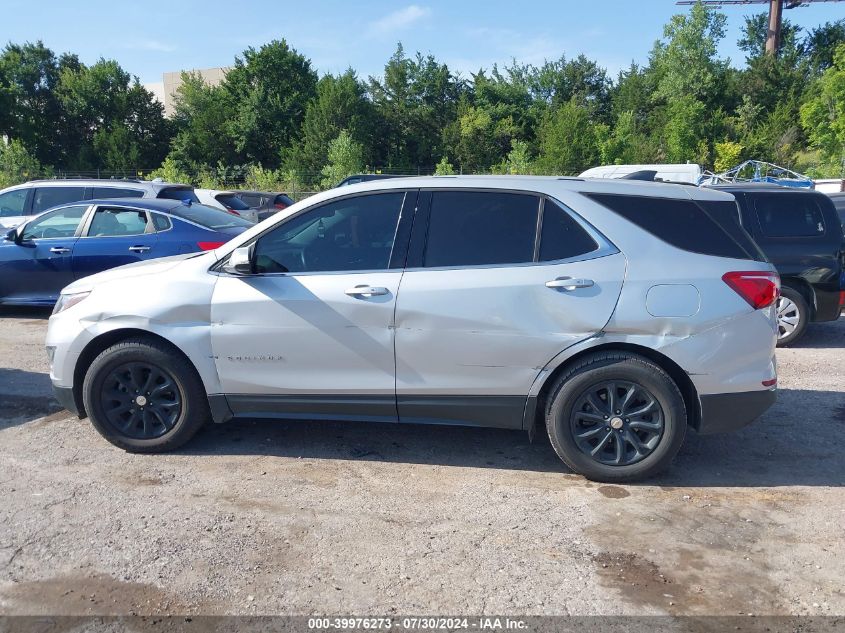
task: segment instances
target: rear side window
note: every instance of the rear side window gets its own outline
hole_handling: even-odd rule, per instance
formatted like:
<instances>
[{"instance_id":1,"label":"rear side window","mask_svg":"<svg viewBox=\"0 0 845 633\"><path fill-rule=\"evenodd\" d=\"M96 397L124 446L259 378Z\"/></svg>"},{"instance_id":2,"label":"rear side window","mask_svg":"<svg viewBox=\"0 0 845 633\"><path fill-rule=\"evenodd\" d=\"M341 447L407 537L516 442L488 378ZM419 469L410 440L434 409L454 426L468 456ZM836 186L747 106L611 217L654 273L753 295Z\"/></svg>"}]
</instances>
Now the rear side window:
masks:
<instances>
[{"instance_id":1,"label":"rear side window","mask_svg":"<svg viewBox=\"0 0 845 633\"><path fill-rule=\"evenodd\" d=\"M156 231L165 231L171 228L172 224L170 220L167 216L160 214L156 213L152 213L152 220Z\"/></svg>"},{"instance_id":2,"label":"rear side window","mask_svg":"<svg viewBox=\"0 0 845 633\"><path fill-rule=\"evenodd\" d=\"M767 237L776 238L813 237L823 236L825 232L825 225L823 215L814 195L807 195L783 193L761 194L754 197L754 206L762 234Z\"/></svg>"},{"instance_id":3,"label":"rear side window","mask_svg":"<svg viewBox=\"0 0 845 633\"><path fill-rule=\"evenodd\" d=\"M84 200L85 187L56 187L38 187L35 191L32 210L34 215L45 210L58 205Z\"/></svg>"},{"instance_id":4,"label":"rear side window","mask_svg":"<svg viewBox=\"0 0 845 633\"><path fill-rule=\"evenodd\" d=\"M553 201L547 199L544 204L543 210L539 257L538 261L551 261L570 258L588 253L597 249L598 245L588 233L574 220L570 214Z\"/></svg>"},{"instance_id":5,"label":"rear side window","mask_svg":"<svg viewBox=\"0 0 845 633\"><path fill-rule=\"evenodd\" d=\"M142 190L124 188L110 187L93 187L93 199L110 198L142 198L144 194Z\"/></svg>"},{"instance_id":6,"label":"rear side window","mask_svg":"<svg viewBox=\"0 0 845 633\"><path fill-rule=\"evenodd\" d=\"M750 253L700 206L691 200L594 193L587 193L586 196L613 211L672 246L691 252L707 255L739 259L759 259L759 253Z\"/></svg>"},{"instance_id":7,"label":"rear side window","mask_svg":"<svg viewBox=\"0 0 845 633\"><path fill-rule=\"evenodd\" d=\"M25 215L24 211L28 190L26 189L20 189L0 194L0 217L12 217Z\"/></svg>"},{"instance_id":8,"label":"rear side window","mask_svg":"<svg viewBox=\"0 0 845 633\"><path fill-rule=\"evenodd\" d=\"M157 196L159 198L183 201L188 200L193 203L198 203L199 200L193 190L185 187L171 187L160 190Z\"/></svg>"},{"instance_id":9,"label":"rear side window","mask_svg":"<svg viewBox=\"0 0 845 633\"><path fill-rule=\"evenodd\" d=\"M534 247L540 198L531 195L491 192L435 191L432 198L428 235L424 259L424 267L437 267L494 265L532 262L534 258Z\"/></svg>"},{"instance_id":10,"label":"rear side window","mask_svg":"<svg viewBox=\"0 0 845 633\"><path fill-rule=\"evenodd\" d=\"M235 210L237 211L250 209L250 206L244 201L233 194L218 194L215 199L229 209Z\"/></svg>"}]
</instances>

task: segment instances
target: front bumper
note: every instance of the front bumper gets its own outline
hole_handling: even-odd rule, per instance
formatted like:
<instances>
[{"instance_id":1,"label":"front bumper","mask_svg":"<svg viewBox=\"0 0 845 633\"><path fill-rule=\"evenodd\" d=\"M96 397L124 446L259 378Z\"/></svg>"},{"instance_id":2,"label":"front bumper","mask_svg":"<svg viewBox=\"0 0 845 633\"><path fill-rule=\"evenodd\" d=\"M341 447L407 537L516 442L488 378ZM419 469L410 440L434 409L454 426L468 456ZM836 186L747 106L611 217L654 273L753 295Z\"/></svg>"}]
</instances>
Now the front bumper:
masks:
<instances>
[{"instance_id":1,"label":"front bumper","mask_svg":"<svg viewBox=\"0 0 845 633\"><path fill-rule=\"evenodd\" d=\"M700 434L710 434L734 431L751 423L761 415L774 404L777 398L777 393L775 389L758 391L704 395L700 396L701 408L701 417L697 430Z\"/></svg>"},{"instance_id":2,"label":"front bumper","mask_svg":"<svg viewBox=\"0 0 845 633\"><path fill-rule=\"evenodd\" d=\"M80 413L75 400L72 387L63 387L53 384L53 390L54 396L60 405L72 413L78 415Z\"/></svg>"}]
</instances>

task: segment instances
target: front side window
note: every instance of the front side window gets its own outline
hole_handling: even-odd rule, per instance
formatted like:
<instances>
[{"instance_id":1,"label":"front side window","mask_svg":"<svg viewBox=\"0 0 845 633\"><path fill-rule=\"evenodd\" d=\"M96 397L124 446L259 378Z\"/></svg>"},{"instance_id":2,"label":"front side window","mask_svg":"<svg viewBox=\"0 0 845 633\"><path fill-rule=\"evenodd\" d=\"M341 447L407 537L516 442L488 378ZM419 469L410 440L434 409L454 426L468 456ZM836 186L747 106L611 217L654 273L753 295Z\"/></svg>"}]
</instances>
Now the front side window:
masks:
<instances>
[{"instance_id":1,"label":"front side window","mask_svg":"<svg viewBox=\"0 0 845 633\"><path fill-rule=\"evenodd\" d=\"M404 191L359 196L331 202L297 216L275 228L257 240L254 253L256 273L323 272L373 270L385 270L389 268L390 258L404 197Z\"/></svg>"},{"instance_id":2,"label":"front side window","mask_svg":"<svg viewBox=\"0 0 845 633\"><path fill-rule=\"evenodd\" d=\"M825 225L822 213L812 195L779 193L759 195L755 200L756 215L763 235L771 238L814 237L824 235L825 231Z\"/></svg>"},{"instance_id":3,"label":"front side window","mask_svg":"<svg viewBox=\"0 0 845 633\"><path fill-rule=\"evenodd\" d=\"M55 186L53 187L40 187L36 188L33 201L33 213L36 214L58 205L83 200L85 191L84 187L65 187Z\"/></svg>"},{"instance_id":4,"label":"front side window","mask_svg":"<svg viewBox=\"0 0 845 633\"><path fill-rule=\"evenodd\" d=\"M106 237L143 235L147 228L147 219L146 212L138 210L111 208L98 208L93 217L88 233L88 237Z\"/></svg>"},{"instance_id":5,"label":"front side window","mask_svg":"<svg viewBox=\"0 0 845 633\"><path fill-rule=\"evenodd\" d=\"M533 195L492 192L454 191L435 191L432 196L431 211L424 260L424 267L441 267L499 265L532 262L534 258L534 248L540 199Z\"/></svg>"},{"instance_id":6,"label":"front side window","mask_svg":"<svg viewBox=\"0 0 845 633\"><path fill-rule=\"evenodd\" d=\"M66 238L73 237L88 207L87 205L78 205L65 207L43 214L26 225L21 236L22 241L47 238Z\"/></svg>"},{"instance_id":7,"label":"front side window","mask_svg":"<svg viewBox=\"0 0 845 633\"><path fill-rule=\"evenodd\" d=\"M25 206L28 189L20 189L0 194L0 217L12 217L25 215Z\"/></svg>"}]
</instances>

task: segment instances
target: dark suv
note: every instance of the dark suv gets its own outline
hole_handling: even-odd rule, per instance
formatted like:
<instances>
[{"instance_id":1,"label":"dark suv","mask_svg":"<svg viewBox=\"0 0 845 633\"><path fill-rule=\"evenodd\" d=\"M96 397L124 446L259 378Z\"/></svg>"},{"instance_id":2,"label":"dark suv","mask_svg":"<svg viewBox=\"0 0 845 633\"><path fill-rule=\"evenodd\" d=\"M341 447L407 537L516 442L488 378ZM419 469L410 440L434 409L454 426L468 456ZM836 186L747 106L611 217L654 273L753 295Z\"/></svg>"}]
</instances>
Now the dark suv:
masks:
<instances>
[{"instance_id":1,"label":"dark suv","mask_svg":"<svg viewBox=\"0 0 845 633\"><path fill-rule=\"evenodd\" d=\"M771 185L745 183L716 186L712 188L732 193L738 202L743 226L749 232L780 274L782 283L781 296L778 303L779 347L795 343L803 334L809 321L831 321L838 318L845 305L845 248L842 224L830 197L818 192Z\"/></svg>"}]
</instances>

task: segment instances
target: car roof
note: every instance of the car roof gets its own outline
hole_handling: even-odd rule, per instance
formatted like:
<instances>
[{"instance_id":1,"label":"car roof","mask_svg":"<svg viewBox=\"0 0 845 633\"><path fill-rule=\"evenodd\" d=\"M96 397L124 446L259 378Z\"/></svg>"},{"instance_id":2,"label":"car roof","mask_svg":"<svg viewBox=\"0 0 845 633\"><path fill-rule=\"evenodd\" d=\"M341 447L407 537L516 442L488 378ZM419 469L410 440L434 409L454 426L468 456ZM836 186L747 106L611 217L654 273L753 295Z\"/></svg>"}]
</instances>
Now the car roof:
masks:
<instances>
[{"instance_id":1,"label":"car roof","mask_svg":"<svg viewBox=\"0 0 845 633\"><path fill-rule=\"evenodd\" d=\"M710 185L704 185L708 188L729 191L744 191L749 192L765 190L763 191L785 191L805 193L819 193L814 190L801 187L793 187L780 185L775 183L759 182L741 182L739 183L721 183Z\"/></svg>"},{"instance_id":2,"label":"car roof","mask_svg":"<svg viewBox=\"0 0 845 633\"><path fill-rule=\"evenodd\" d=\"M130 187L145 188L150 186L158 188L169 187L175 186L192 188L190 184L136 179L79 179L72 178L68 179L45 179L28 181L9 188L20 188L34 186L99 186Z\"/></svg>"},{"instance_id":3,"label":"car roof","mask_svg":"<svg viewBox=\"0 0 845 633\"><path fill-rule=\"evenodd\" d=\"M184 202L177 200L162 198L153 198L149 199L141 198L105 198L90 200L79 201L75 203L68 203L77 205L81 202L87 205L98 204L106 204L114 206L137 208L154 211L167 212L178 206L183 206Z\"/></svg>"}]
</instances>

